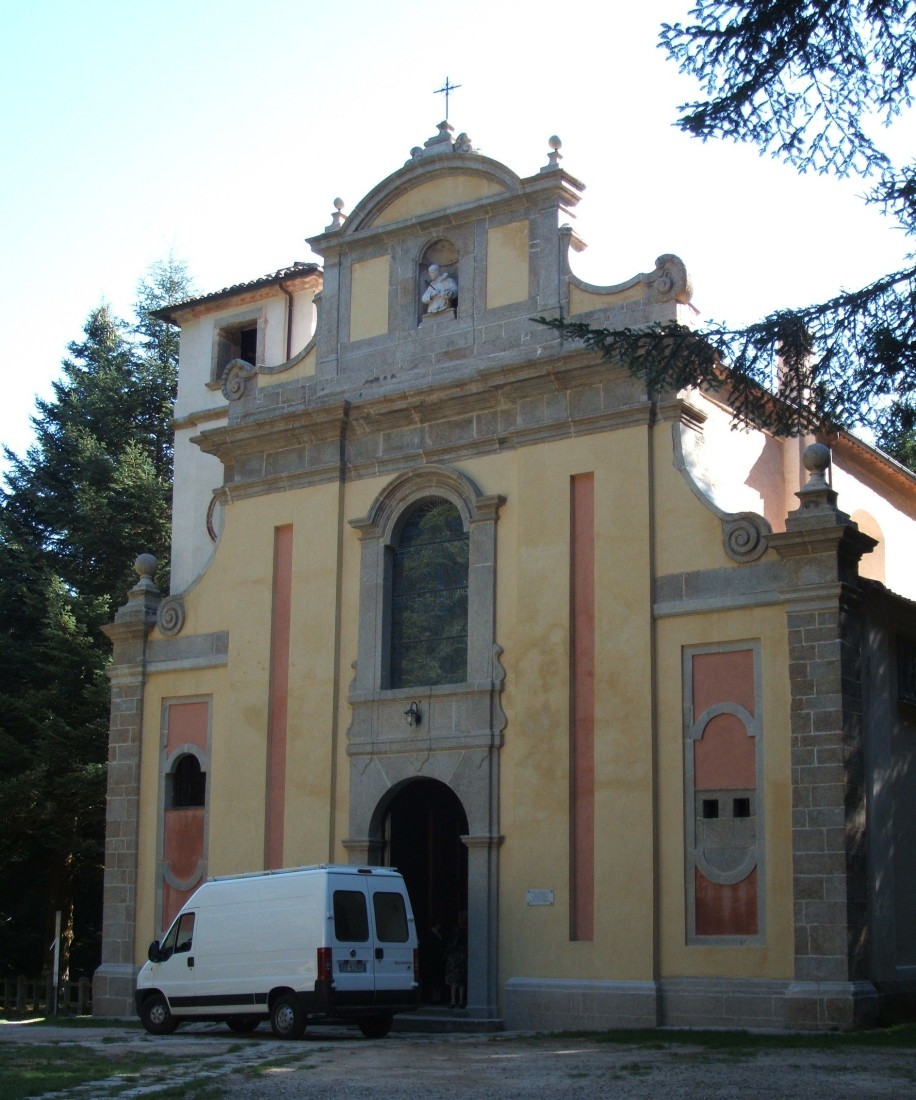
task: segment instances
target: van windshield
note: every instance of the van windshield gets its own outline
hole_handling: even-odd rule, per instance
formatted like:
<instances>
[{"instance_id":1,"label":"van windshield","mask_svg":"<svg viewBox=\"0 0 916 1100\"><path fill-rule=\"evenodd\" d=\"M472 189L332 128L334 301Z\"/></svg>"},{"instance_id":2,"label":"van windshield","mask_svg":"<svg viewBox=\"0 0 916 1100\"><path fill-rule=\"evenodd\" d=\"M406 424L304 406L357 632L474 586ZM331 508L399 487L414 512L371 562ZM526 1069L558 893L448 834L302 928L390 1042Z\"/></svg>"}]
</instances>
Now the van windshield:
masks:
<instances>
[{"instance_id":1,"label":"van windshield","mask_svg":"<svg viewBox=\"0 0 916 1100\"><path fill-rule=\"evenodd\" d=\"M377 934L379 941L390 942L406 942L409 937L407 916L403 896L394 892L377 892L372 895Z\"/></svg>"}]
</instances>

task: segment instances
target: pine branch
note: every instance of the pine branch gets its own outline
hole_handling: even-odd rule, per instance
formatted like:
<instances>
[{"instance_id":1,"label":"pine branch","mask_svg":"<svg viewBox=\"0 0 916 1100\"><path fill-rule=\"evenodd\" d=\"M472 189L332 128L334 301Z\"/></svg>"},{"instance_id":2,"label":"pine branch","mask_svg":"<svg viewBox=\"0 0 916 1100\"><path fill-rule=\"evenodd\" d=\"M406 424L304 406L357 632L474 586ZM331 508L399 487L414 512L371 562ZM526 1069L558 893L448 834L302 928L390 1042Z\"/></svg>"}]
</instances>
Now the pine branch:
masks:
<instances>
[{"instance_id":1,"label":"pine branch","mask_svg":"<svg viewBox=\"0 0 916 1100\"><path fill-rule=\"evenodd\" d=\"M744 328L730 328L714 322L699 330L675 323L623 329L596 328L562 319L535 318L567 339L579 341L608 361L619 364L644 381L652 395L690 387L727 392L736 423L761 426L779 435L795 435L819 429L865 426L879 433L887 427L893 403L899 396L916 390L916 270L915 266L888 275L859 290L839 294L827 302L797 310L780 310Z\"/></svg>"}]
</instances>

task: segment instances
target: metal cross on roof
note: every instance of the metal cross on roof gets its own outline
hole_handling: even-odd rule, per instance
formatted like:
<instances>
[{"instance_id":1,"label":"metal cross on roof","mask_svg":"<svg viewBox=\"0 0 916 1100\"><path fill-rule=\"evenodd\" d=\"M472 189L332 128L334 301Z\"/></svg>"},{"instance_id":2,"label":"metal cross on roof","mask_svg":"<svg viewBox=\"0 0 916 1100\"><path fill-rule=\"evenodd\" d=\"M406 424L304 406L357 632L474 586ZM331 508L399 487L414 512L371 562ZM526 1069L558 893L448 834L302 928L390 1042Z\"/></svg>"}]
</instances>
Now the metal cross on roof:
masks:
<instances>
[{"instance_id":1,"label":"metal cross on roof","mask_svg":"<svg viewBox=\"0 0 916 1100\"><path fill-rule=\"evenodd\" d=\"M462 87L459 85L451 84L448 76L447 76L443 87L439 89L435 90L434 94L440 94L444 93L445 97L445 121L448 121L448 115L449 109L448 105L450 92Z\"/></svg>"}]
</instances>

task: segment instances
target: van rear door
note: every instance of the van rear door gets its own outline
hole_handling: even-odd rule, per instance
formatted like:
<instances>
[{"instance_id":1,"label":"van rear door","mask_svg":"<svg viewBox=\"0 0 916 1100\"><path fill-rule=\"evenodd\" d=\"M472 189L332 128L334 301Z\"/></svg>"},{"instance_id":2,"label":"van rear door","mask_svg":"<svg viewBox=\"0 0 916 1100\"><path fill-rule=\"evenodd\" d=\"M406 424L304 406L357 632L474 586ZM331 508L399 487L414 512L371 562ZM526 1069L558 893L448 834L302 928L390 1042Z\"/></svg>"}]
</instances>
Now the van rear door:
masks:
<instances>
[{"instance_id":1,"label":"van rear door","mask_svg":"<svg viewBox=\"0 0 916 1100\"><path fill-rule=\"evenodd\" d=\"M374 966L376 997L376 1004L403 1004L405 991L410 991L414 985L414 949L416 942L412 916L401 881L379 876L368 881L371 903L370 907L375 931Z\"/></svg>"},{"instance_id":2,"label":"van rear door","mask_svg":"<svg viewBox=\"0 0 916 1100\"><path fill-rule=\"evenodd\" d=\"M341 1005L356 1003L371 1004L373 1000L374 984L374 946L370 921L366 880L356 875L330 875L332 914L331 965L336 997Z\"/></svg>"}]
</instances>

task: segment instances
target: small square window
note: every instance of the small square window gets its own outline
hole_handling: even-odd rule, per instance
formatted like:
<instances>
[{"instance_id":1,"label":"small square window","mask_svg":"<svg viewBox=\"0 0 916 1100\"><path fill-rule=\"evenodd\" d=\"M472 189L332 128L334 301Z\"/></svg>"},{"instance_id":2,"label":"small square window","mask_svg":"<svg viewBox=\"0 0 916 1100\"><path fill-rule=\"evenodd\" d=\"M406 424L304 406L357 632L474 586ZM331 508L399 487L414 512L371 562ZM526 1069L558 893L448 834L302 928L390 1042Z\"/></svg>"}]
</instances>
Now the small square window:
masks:
<instances>
[{"instance_id":1,"label":"small square window","mask_svg":"<svg viewBox=\"0 0 916 1100\"><path fill-rule=\"evenodd\" d=\"M214 381L221 379L228 365L237 358L255 367L258 363L258 324L256 318L219 328L216 334L214 353Z\"/></svg>"},{"instance_id":2,"label":"small square window","mask_svg":"<svg viewBox=\"0 0 916 1100\"><path fill-rule=\"evenodd\" d=\"M717 819L719 816L719 799L703 799L702 804L702 815L704 819Z\"/></svg>"},{"instance_id":3,"label":"small square window","mask_svg":"<svg viewBox=\"0 0 916 1100\"><path fill-rule=\"evenodd\" d=\"M257 355L257 326L255 325L238 330L238 342L239 352L238 357L244 360L252 365L256 365Z\"/></svg>"},{"instance_id":4,"label":"small square window","mask_svg":"<svg viewBox=\"0 0 916 1100\"><path fill-rule=\"evenodd\" d=\"M738 797L733 799L733 818L749 818L751 815L751 801L749 797Z\"/></svg>"}]
</instances>

